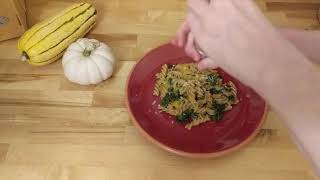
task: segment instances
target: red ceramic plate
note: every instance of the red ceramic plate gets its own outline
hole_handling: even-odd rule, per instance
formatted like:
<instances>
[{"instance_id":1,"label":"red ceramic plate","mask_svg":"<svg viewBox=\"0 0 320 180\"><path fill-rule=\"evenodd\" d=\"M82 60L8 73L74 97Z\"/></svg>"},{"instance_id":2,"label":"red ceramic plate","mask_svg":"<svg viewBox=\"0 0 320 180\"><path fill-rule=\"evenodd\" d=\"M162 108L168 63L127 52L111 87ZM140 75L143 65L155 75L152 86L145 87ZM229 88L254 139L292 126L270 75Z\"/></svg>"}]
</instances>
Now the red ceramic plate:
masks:
<instances>
[{"instance_id":1,"label":"red ceramic plate","mask_svg":"<svg viewBox=\"0 0 320 180\"><path fill-rule=\"evenodd\" d=\"M186 56L182 49L180 49L170 44L166 44L153 50L140 60L133 69L127 83L127 97L126 102L134 124L147 139L165 149L180 155L192 157L214 157L222 155L235 150L247 143L255 136L261 127L265 118L267 106L264 100L250 88L244 85L237 80L221 70L218 71L225 81L233 81L238 89L238 97L240 101L233 109L225 113L224 118L218 122L207 122L195 127L190 130L186 129L183 124L177 123L174 117L158 110L159 98L153 95L153 91L155 82L155 74L159 72L163 63L172 64L193 62L190 58ZM155 104L152 103L156 100Z\"/></svg>"}]
</instances>

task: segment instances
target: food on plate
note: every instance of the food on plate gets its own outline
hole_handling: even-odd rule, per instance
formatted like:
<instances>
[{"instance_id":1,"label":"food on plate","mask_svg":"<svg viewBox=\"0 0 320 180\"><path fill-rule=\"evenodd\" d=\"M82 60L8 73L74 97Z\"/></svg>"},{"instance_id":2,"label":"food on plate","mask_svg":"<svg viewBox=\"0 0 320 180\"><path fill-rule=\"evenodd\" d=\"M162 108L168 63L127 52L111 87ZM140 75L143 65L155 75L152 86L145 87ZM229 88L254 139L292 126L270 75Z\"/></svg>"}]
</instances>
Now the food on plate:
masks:
<instances>
[{"instance_id":1,"label":"food on plate","mask_svg":"<svg viewBox=\"0 0 320 180\"><path fill-rule=\"evenodd\" d=\"M21 60L26 61L32 65L39 66L48 64L58 59L62 56L64 51L71 43L75 41L79 38L84 36L95 24L97 16L96 14L96 10L91 4L85 3L80 3L70 7L64 11L57 15L41 22L36 24L23 34L18 43L18 49L21 54Z\"/></svg>"},{"instance_id":2,"label":"food on plate","mask_svg":"<svg viewBox=\"0 0 320 180\"><path fill-rule=\"evenodd\" d=\"M73 82L83 85L97 84L107 79L112 76L116 62L116 61L112 53L110 48L105 44L98 41L94 39L81 38L75 42L70 45L63 56L62 64L63 64L64 73L67 79Z\"/></svg>"},{"instance_id":3,"label":"food on plate","mask_svg":"<svg viewBox=\"0 0 320 180\"><path fill-rule=\"evenodd\" d=\"M238 104L237 89L233 82L224 83L222 79L216 70L211 70L199 71L194 63L188 63L186 64L169 65L165 64L163 65L160 72L156 76L156 82L153 94L161 98L158 108L163 111L171 115L175 116L177 121L182 123L186 123L185 127L190 130L193 127L208 121L218 121L222 119L225 111L231 110L233 105Z\"/></svg>"}]
</instances>

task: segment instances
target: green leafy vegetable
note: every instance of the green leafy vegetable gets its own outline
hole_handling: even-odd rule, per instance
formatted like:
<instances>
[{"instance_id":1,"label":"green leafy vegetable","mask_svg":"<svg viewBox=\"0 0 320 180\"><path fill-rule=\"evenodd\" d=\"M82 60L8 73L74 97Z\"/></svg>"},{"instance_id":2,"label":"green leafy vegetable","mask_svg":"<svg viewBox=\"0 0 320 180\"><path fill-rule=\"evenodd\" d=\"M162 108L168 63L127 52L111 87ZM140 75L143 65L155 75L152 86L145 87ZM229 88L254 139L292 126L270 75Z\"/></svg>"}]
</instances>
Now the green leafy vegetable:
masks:
<instances>
[{"instance_id":1,"label":"green leafy vegetable","mask_svg":"<svg viewBox=\"0 0 320 180\"><path fill-rule=\"evenodd\" d=\"M210 93L213 94L219 94L223 92L224 91L224 87L217 85L213 86L210 90Z\"/></svg>"},{"instance_id":2,"label":"green leafy vegetable","mask_svg":"<svg viewBox=\"0 0 320 180\"><path fill-rule=\"evenodd\" d=\"M210 93L213 94L217 94L221 93L221 90L218 90L214 87L210 89Z\"/></svg>"},{"instance_id":3,"label":"green leafy vegetable","mask_svg":"<svg viewBox=\"0 0 320 180\"><path fill-rule=\"evenodd\" d=\"M222 119L223 117L223 112L216 112L215 114L210 116L210 118L214 121L218 121Z\"/></svg>"},{"instance_id":4,"label":"green leafy vegetable","mask_svg":"<svg viewBox=\"0 0 320 180\"><path fill-rule=\"evenodd\" d=\"M213 85L217 84L218 80L219 80L219 76L214 74L209 74L207 80L207 81Z\"/></svg>"},{"instance_id":5,"label":"green leafy vegetable","mask_svg":"<svg viewBox=\"0 0 320 180\"><path fill-rule=\"evenodd\" d=\"M197 113L195 113L193 109L188 109L186 110L179 115L176 116L177 121L182 123L187 121L191 118L193 119L197 118Z\"/></svg>"},{"instance_id":6,"label":"green leafy vegetable","mask_svg":"<svg viewBox=\"0 0 320 180\"><path fill-rule=\"evenodd\" d=\"M226 108L226 104L220 104L216 102L214 102L213 105L213 109L219 112L224 112L225 108Z\"/></svg>"},{"instance_id":7,"label":"green leafy vegetable","mask_svg":"<svg viewBox=\"0 0 320 180\"><path fill-rule=\"evenodd\" d=\"M231 95L227 97L229 101L234 102L235 102L236 99L234 95Z\"/></svg>"},{"instance_id":8,"label":"green leafy vegetable","mask_svg":"<svg viewBox=\"0 0 320 180\"><path fill-rule=\"evenodd\" d=\"M223 118L223 114L225 110L226 106L226 104L220 104L216 102L214 102L212 106L212 108L215 112L213 116L212 114L210 118L215 121L218 121L222 119Z\"/></svg>"},{"instance_id":9,"label":"green leafy vegetable","mask_svg":"<svg viewBox=\"0 0 320 180\"><path fill-rule=\"evenodd\" d=\"M166 95L163 98L160 103L161 106L163 107L167 107L170 103L179 99L181 95L177 92L173 91L173 90L174 89L170 88Z\"/></svg>"}]
</instances>

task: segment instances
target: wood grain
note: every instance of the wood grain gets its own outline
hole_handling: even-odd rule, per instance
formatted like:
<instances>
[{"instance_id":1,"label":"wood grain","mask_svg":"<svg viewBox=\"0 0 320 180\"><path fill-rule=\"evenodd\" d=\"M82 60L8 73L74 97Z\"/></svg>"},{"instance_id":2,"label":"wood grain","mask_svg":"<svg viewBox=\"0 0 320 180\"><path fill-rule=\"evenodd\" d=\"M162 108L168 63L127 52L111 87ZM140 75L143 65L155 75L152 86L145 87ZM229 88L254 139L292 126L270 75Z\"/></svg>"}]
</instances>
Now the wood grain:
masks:
<instances>
[{"instance_id":1,"label":"wood grain","mask_svg":"<svg viewBox=\"0 0 320 180\"><path fill-rule=\"evenodd\" d=\"M127 180L197 179L242 180L314 180L315 178L309 165L291 139L277 114L270 108L265 124L255 139L248 145L235 153L216 159L205 159L197 160L180 157L164 151L146 141L132 125L127 111L124 105L126 79L135 62L149 50L170 40L174 35L185 14L185 0L163 0L159 1L137 0L87 0L97 7L99 16L97 26L90 32L89 37L98 39L110 45L119 61L115 74L111 79L95 86L82 86L71 83L64 78L60 61L41 67L33 67L18 60L20 55L16 52L16 39L0 42L0 179L13 180L94 180L116 179ZM304 29L320 29L317 17L317 10L320 6L319 0L256 0L258 5L266 16L277 26L294 27ZM67 6L81 0L26 0L27 13L29 26L62 10Z\"/></svg>"}]
</instances>

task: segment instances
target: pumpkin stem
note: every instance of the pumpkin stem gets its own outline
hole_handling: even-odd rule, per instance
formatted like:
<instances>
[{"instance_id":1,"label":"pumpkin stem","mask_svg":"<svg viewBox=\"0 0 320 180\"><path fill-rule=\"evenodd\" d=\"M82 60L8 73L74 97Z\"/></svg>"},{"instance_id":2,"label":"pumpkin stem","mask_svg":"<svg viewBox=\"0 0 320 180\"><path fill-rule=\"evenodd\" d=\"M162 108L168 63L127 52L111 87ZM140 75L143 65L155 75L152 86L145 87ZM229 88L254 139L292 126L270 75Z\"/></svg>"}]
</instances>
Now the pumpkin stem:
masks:
<instances>
[{"instance_id":1,"label":"pumpkin stem","mask_svg":"<svg viewBox=\"0 0 320 180\"><path fill-rule=\"evenodd\" d=\"M83 40L85 45L85 48L83 52L83 56L88 57L86 56L90 56L92 51L94 51L98 46L99 48L100 43L96 40L92 39L88 39L84 38Z\"/></svg>"},{"instance_id":2,"label":"pumpkin stem","mask_svg":"<svg viewBox=\"0 0 320 180\"><path fill-rule=\"evenodd\" d=\"M23 51L21 55L21 59L20 57L21 61L25 61L29 60L29 57L25 51Z\"/></svg>"},{"instance_id":3,"label":"pumpkin stem","mask_svg":"<svg viewBox=\"0 0 320 180\"><path fill-rule=\"evenodd\" d=\"M87 50L87 48L85 48L85 50L83 52L83 56L87 57L91 55L91 50Z\"/></svg>"}]
</instances>

